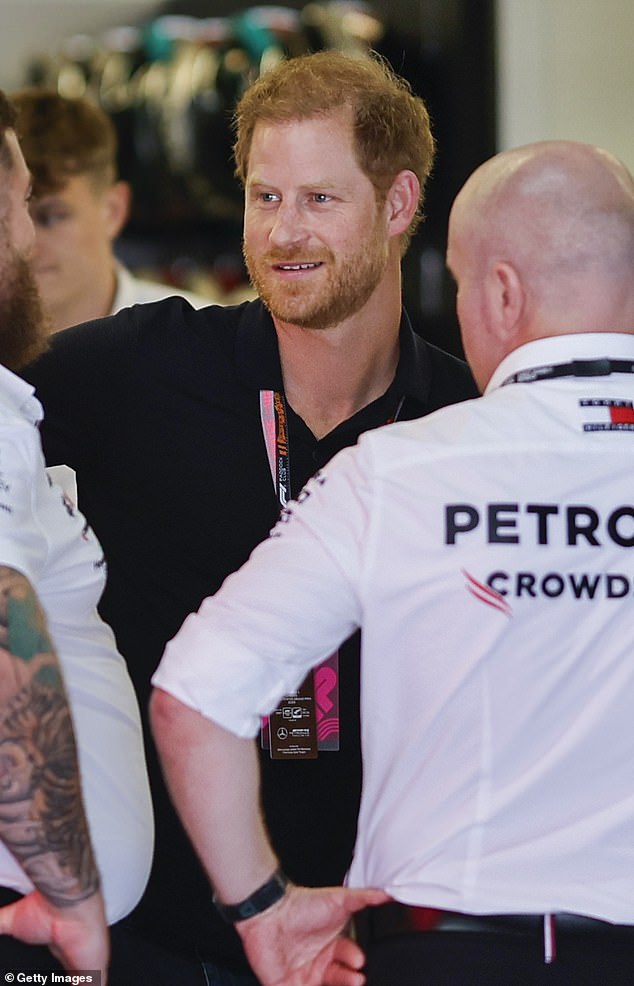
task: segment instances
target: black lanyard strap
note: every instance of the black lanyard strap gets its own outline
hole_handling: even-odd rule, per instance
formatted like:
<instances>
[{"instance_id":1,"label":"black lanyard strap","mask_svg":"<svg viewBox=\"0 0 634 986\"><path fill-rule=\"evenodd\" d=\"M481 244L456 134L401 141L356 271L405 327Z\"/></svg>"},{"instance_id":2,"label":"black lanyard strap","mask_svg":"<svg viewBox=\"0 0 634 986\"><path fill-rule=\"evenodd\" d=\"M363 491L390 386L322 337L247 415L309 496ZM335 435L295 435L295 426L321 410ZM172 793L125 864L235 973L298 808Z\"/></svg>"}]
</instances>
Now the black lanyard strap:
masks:
<instances>
[{"instance_id":1,"label":"black lanyard strap","mask_svg":"<svg viewBox=\"0 0 634 986\"><path fill-rule=\"evenodd\" d=\"M589 360L574 360L567 363L541 366L519 371L503 380L502 386L514 383L531 383L551 379L565 377L575 377L582 378L606 376L616 373L634 373L634 360L600 358Z\"/></svg>"}]
</instances>

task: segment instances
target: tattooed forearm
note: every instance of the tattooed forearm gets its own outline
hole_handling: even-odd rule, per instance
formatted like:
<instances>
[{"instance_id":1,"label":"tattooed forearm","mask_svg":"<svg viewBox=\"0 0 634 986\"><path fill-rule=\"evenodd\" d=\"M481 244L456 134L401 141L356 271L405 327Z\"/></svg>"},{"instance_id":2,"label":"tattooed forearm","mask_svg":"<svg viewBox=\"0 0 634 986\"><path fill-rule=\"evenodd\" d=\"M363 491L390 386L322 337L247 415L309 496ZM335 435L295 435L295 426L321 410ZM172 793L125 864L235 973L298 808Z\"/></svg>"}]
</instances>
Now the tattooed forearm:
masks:
<instances>
[{"instance_id":1,"label":"tattooed forearm","mask_svg":"<svg viewBox=\"0 0 634 986\"><path fill-rule=\"evenodd\" d=\"M0 836L39 890L56 906L69 905L89 896L97 890L99 882L83 806L72 721L58 661L48 634L44 615L29 581L15 570L0 565Z\"/></svg>"}]
</instances>

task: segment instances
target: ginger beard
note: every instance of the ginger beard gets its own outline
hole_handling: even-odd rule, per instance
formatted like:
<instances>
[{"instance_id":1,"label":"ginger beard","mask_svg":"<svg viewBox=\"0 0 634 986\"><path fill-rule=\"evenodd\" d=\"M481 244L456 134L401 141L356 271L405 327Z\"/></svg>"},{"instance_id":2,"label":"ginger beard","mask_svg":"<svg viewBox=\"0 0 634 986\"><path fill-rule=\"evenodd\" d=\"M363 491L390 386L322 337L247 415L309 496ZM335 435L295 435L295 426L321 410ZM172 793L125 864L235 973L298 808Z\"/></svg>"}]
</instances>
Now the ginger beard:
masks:
<instances>
[{"instance_id":1,"label":"ginger beard","mask_svg":"<svg viewBox=\"0 0 634 986\"><path fill-rule=\"evenodd\" d=\"M6 246L0 255L0 363L12 371L20 370L44 351L48 346L47 325L36 283L29 261L10 246ZM0 223L0 237L3 232Z\"/></svg>"},{"instance_id":2,"label":"ginger beard","mask_svg":"<svg viewBox=\"0 0 634 986\"><path fill-rule=\"evenodd\" d=\"M258 259L253 256L245 243L243 251L246 266L252 283L259 296L273 317L287 323L310 329L323 330L339 324L360 310L368 300L382 278L387 264L388 248L382 214L379 210L369 234L360 232L356 240L360 245L357 249L337 257L333 251L324 246L320 252L302 251L296 247L288 251L277 250L268 252ZM275 264L320 263L324 265L314 273L314 284L307 279L300 282L283 282L272 268Z\"/></svg>"}]
</instances>

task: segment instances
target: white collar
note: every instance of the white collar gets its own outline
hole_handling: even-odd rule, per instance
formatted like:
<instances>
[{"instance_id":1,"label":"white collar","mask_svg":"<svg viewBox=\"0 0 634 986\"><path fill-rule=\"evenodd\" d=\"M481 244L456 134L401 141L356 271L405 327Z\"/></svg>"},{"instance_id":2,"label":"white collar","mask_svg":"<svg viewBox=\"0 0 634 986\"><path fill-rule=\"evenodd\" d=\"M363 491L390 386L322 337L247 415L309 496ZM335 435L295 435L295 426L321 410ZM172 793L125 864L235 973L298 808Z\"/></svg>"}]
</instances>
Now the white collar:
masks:
<instances>
[{"instance_id":1,"label":"white collar","mask_svg":"<svg viewBox=\"0 0 634 986\"><path fill-rule=\"evenodd\" d=\"M500 387L506 379L519 371L566 362L577 359L618 358L634 360L634 335L626 333L580 333L554 336L529 342L519 347L505 357L495 370L485 390L485 394Z\"/></svg>"},{"instance_id":2,"label":"white collar","mask_svg":"<svg viewBox=\"0 0 634 986\"><path fill-rule=\"evenodd\" d=\"M43 409L39 401L34 395L34 387L28 383L0 363L0 400L12 410L16 411L28 420L32 425L38 425L43 417Z\"/></svg>"}]
</instances>

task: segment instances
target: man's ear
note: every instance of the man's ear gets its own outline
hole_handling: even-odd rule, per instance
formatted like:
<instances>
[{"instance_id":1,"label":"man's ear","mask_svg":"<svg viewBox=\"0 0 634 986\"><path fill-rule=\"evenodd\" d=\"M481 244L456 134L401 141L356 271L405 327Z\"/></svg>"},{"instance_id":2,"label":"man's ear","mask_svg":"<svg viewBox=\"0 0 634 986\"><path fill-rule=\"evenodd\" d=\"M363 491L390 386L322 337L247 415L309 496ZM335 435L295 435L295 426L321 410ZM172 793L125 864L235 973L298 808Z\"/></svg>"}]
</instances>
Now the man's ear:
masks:
<instances>
[{"instance_id":1,"label":"man's ear","mask_svg":"<svg viewBox=\"0 0 634 986\"><path fill-rule=\"evenodd\" d=\"M509 342L513 340L522 321L526 305L526 296L522 281L517 270L509 261L497 261L489 270L485 279L485 288L487 299L487 310L491 325L501 342Z\"/></svg>"},{"instance_id":2,"label":"man's ear","mask_svg":"<svg viewBox=\"0 0 634 986\"><path fill-rule=\"evenodd\" d=\"M120 180L114 183L106 192L104 198L104 203L106 227L111 241L116 239L125 225L129 216L131 201L131 189L128 183Z\"/></svg>"},{"instance_id":3,"label":"man's ear","mask_svg":"<svg viewBox=\"0 0 634 986\"><path fill-rule=\"evenodd\" d=\"M388 231L390 235L399 235L407 231L418 206L420 193L420 184L415 174L408 170L403 170L397 174L386 196L386 213L388 224Z\"/></svg>"}]
</instances>

